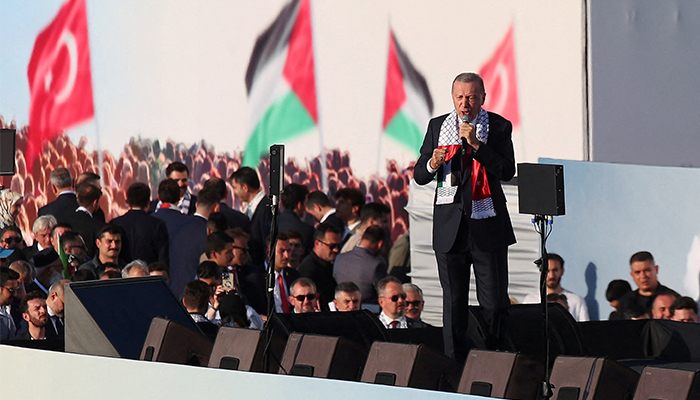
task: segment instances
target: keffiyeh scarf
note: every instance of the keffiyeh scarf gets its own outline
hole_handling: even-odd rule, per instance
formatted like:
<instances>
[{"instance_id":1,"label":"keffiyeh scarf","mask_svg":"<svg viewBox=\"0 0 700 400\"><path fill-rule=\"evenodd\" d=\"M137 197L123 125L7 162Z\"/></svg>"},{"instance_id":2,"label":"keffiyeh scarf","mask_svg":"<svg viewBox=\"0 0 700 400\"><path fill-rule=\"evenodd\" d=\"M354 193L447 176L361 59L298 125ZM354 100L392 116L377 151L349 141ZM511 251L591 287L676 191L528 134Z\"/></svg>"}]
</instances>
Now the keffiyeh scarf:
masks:
<instances>
[{"instance_id":1,"label":"keffiyeh scarf","mask_svg":"<svg viewBox=\"0 0 700 400\"><path fill-rule=\"evenodd\" d=\"M461 154L461 142L459 136L459 127L462 122L455 109L446 117L441 126L437 146L448 150L439 176L436 200L437 205L454 203L461 178L461 162L456 155ZM471 219L483 219L496 216L492 200L485 168L475 159L472 159L472 194ZM488 113L482 108L474 121L476 129L476 137L481 143L486 144L489 132L489 122Z\"/></svg>"}]
</instances>

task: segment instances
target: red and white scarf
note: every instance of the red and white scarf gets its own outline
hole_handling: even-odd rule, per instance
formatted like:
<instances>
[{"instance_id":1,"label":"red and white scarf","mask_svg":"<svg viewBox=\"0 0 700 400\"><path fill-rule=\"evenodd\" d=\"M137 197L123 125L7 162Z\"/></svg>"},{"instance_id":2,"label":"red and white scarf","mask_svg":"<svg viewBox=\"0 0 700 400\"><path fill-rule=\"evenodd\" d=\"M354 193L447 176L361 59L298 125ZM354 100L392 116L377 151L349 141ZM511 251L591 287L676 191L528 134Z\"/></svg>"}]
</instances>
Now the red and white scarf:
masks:
<instances>
[{"instance_id":1,"label":"red and white scarf","mask_svg":"<svg viewBox=\"0 0 700 400\"><path fill-rule=\"evenodd\" d=\"M447 149L447 154L439 176L436 200L437 205L454 203L461 176L459 171L461 163L457 162L453 163L454 156L461 153L461 142L459 136L459 127L462 122L454 109L446 118L441 126L438 141L438 147ZM485 168L474 158L472 164L472 194L471 219L483 219L496 216ZM488 143L489 123L488 113L482 108L474 121L477 139L484 144Z\"/></svg>"}]
</instances>

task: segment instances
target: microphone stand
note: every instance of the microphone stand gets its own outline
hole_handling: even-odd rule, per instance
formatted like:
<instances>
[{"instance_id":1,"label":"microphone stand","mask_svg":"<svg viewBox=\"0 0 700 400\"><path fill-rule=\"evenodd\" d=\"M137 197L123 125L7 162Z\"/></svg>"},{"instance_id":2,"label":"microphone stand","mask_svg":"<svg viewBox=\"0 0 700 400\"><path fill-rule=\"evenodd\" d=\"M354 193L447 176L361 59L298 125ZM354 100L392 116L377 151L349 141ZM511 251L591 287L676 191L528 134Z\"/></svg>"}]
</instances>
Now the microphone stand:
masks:
<instances>
[{"instance_id":1,"label":"microphone stand","mask_svg":"<svg viewBox=\"0 0 700 400\"><path fill-rule=\"evenodd\" d=\"M266 295L268 308L267 319L263 329L265 344L265 348L263 354L263 372L269 372L271 355L270 345L272 341L273 333L272 321L276 311L274 295L275 281L275 269L276 247L278 232L278 213L279 209L278 196L274 195L270 195L271 203L271 211L272 215L270 235L271 240L269 253L268 264L267 279L266 283L267 291Z\"/></svg>"},{"instance_id":2,"label":"microphone stand","mask_svg":"<svg viewBox=\"0 0 700 400\"><path fill-rule=\"evenodd\" d=\"M541 258L534 262L540 268L540 296L543 319L544 363L544 380L542 383L542 398L546 400L553 396L552 387L550 380L550 346L549 323L549 313L547 301L547 288L546 284L548 272L548 260L546 248L546 242L548 235L546 231L548 225L550 225L554 222L552 216L539 215L535 215L531 221L536 225L536 230L540 236L540 246Z\"/></svg>"}]
</instances>

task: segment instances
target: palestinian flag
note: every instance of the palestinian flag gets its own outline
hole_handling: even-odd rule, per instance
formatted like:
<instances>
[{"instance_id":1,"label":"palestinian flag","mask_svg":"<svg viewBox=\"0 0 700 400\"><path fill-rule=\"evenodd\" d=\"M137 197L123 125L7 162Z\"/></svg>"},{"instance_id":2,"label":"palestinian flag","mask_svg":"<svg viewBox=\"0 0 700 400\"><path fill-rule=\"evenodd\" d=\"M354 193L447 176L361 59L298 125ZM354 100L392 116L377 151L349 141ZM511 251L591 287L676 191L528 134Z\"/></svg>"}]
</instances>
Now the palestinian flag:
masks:
<instances>
[{"instance_id":1,"label":"palestinian flag","mask_svg":"<svg viewBox=\"0 0 700 400\"><path fill-rule=\"evenodd\" d=\"M386 135L412 151L417 155L422 144L425 133L425 128L433 112L433 102L425 79L421 73L417 71L391 31L390 34L384 115L383 122L383 129Z\"/></svg>"},{"instance_id":2,"label":"palestinian flag","mask_svg":"<svg viewBox=\"0 0 700 400\"><path fill-rule=\"evenodd\" d=\"M252 112L251 122L252 132L245 146L243 165L256 168L261 155L269 153L269 146L276 143L282 143L315 130L318 122L310 0L292 0L280 13L273 23L258 37L251 56L245 78L249 102Z\"/></svg>"}]
</instances>

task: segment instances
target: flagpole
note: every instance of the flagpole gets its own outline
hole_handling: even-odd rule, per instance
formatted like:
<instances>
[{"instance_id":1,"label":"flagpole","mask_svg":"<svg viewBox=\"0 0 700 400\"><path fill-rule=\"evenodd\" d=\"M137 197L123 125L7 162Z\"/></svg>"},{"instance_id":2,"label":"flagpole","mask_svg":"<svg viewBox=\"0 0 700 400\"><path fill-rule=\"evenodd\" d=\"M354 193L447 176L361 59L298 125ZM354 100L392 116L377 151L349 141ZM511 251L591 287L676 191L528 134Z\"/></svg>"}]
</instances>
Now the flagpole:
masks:
<instances>
[{"instance_id":1,"label":"flagpole","mask_svg":"<svg viewBox=\"0 0 700 400\"><path fill-rule=\"evenodd\" d=\"M388 83L388 72L385 75L385 82L382 100L382 105L384 110L382 114L379 133L378 138L377 157L375 173L376 177L379 178L379 173L381 165L382 148L382 144L384 135L383 128L383 122L385 117L386 109L386 90ZM386 58L387 62L384 70L388 71L388 60L390 56L389 49L391 45L392 36L391 25L391 17L389 14L387 22L387 26L389 35L389 39L387 49L387 56Z\"/></svg>"},{"instance_id":2,"label":"flagpole","mask_svg":"<svg viewBox=\"0 0 700 400\"><path fill-rule=\"evenodd\" d=\"M322 191L327 194L328 190L328 179L326 161L326 155L323 137L321 106L318 73L318 67L317 69L318 60L315 39L316 34L313 28L314 24L314 12L313 1L309 0L312 38L312 48L314 60L314 78L316 90L317 123L319 137L321 173L321 179Z\"/></svg>"}]
</instances>

